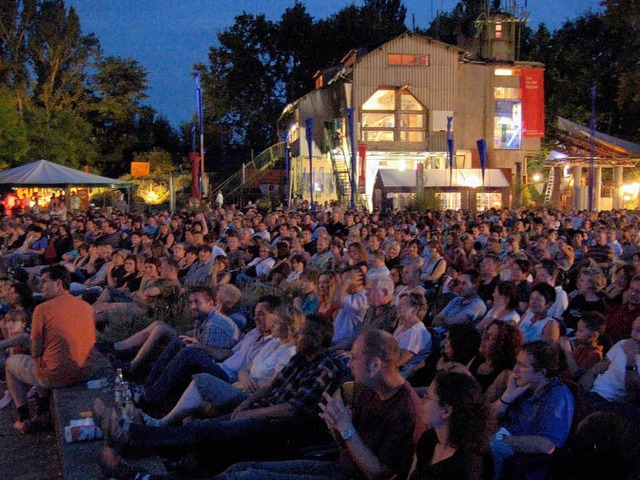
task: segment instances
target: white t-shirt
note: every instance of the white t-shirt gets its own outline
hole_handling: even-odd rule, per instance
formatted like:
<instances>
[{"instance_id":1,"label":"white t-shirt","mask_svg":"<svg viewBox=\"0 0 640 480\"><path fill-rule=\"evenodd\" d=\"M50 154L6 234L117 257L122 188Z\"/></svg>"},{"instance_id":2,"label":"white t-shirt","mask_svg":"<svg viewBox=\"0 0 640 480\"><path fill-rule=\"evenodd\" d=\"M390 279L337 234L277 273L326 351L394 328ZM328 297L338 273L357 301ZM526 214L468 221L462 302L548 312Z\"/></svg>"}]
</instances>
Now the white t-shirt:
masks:
<instances>
[{"instance_id":1,"label":"white t-shirt","mask_svg":"<svg viewBox=\"0 0 640 480\"><path fill-rule=\"evenodd\" d=\"M514 322L515 324L519 324L521 319L520 315L514 310L511 311L498 320L505 322ZM491 319L492 322L495 318L493 307L485 316L482 321L483 325L486 319Z\"/></svg>"},{"instance_id":2,"label":"white t-shirt","mask_svg":"<svg viewBox=\"0 0 640 480\"><path fill-rule=\"evenodd\" d=\"M334 333L332 341L333 344L338 344L348 340L353 340L356 334L357 328L363 322L368 306L365 290L362 290L353 294L346 294L341 308L336 318L334 325Z\"/></svg>"},{"instance_id":3,"label":"white t-shirt","mask_svg":"<svg viewBox=\"0 0 640 480\"><path fill-rule=\"evenodd\" d=\"M269 380L283 369L296 352L296 347L289 343L281 344L279 339L274 338L262 347L254 359L249 373L251 378L255 380Z\"/></svg>"},{"instance_id":4,"label":"white t-shirt","mask_svg":"<svg viewBox=\"0 0 640 480\"><path fill-rule=\"evenodd\" d=\"M402 350L406 350L414 354L410 361L401 367L401 372L405 372L410 373L421 366L422 362L430 355L432 346L432 339L430 333L422 322L419 322L407 329L400 323L393 334Z\"/></svg>"},{"instance_id":5,"label":"white t-shirt","mask_svg":"<svg viewBox=\"0 0 640 480\"><path fill-rule=\"evenodd\" d=\"M626 339L618 342L607 352L607 357L611 362L607 370L603 373L597 376L593 384L591 391L612 402L622 402L626 401L625 377L626 373L627 357L622 346L624 342L632 340Z\"/></svg>"},{"instance_id":6,"label":"white t-shirt","mask_svg":"<svg viewBox=\"0 0 640 480\"><path fill-rule=\"evenodd\" d=\"M569 302L568 296L561 286L555 286L556 295L556 299L552 306L548 309L548 315L553 318L560 319L568 306Z\"/></svg>"}]
</instances>

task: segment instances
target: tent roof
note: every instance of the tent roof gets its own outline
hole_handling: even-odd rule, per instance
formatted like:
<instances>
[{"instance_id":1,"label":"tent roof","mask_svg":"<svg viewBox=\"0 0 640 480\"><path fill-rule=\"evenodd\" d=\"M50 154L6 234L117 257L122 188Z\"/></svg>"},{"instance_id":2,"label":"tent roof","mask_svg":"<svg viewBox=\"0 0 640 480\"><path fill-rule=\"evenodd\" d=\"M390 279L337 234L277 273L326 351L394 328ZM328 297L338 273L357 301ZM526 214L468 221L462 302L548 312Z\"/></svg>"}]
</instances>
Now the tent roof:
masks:
<instances>
[{"instance_id":1,"label":"tent roof","mask_svg":"<svg viewBox=\"0 0 640 480\"><path fill-rule=\"evenodd\" d=\"M424 169L425 178L424 187L478 187L482 186L482 169L454 169L450 183L450 171L447 169ZM378 174L384 187L416 187L416 174L415 170L406 170L402 171L393 169L379 169ZM504 174L500 169L486 169L484 187L510 187L509 183Z\"/></svg>"},{"instance_id":2,"label":"tent roof","mask_svg":"<svg viewBox=\"0 0 640 480\"><path fill-rule=\"evenodd\" d=\"M132 183L84 172L67 167L44 160L41 160L0 172L0 185L7 185L19 187L29 187L33 186L46 187L61 187L72 186L95 187L103 187L118 188L130 186Z\"/></svg>"},{"instance_id":3,"label":"tent roof","mask_svg":"<svg viewBox=\"0 0 640 480\"><path fill-rule=\"evenodd\" d=\"M482 179L482 170L479 168L475 169L453 169L453 173L450 180L450 170L446 169L425 169L425 187L482 187L509 187L510 185L503 172L499 169L485 169L485 174L484 185Z\"/></svg>"},{"instance_id":4,"label":"tent roof","mask_svg":"<svg viewBox=\"0 0 640 480\"><path fill-rule=\"evenodd\" d=\"M379 169L377 174L380 178L384 187L416 187L416 170L402 170L404 171L393 169Z\"/></svg>"}]
</instances>

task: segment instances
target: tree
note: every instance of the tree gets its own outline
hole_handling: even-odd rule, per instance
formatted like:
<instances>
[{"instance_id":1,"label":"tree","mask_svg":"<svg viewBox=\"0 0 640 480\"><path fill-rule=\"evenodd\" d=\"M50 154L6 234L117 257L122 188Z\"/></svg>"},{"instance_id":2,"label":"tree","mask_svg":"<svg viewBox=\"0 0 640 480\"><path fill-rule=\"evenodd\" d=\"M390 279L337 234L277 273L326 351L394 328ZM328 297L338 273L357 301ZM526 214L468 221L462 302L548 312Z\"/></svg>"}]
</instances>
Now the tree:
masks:
<instances>
[{"instance_id":1,"label":"tree","mask_svg":"<svg viewBox=\"0 0 640 480\"><path fill-rule=\"evenodd\" d=\"M138 61L132 58L125 58L110 56L99 61L94 65L97 71L90 80L90 87L95 97L90 109L99 115L99 120L105 125L115 125L125 123L132 123L133 119L140 111L142 101L148 98L146 91L148 87L148 70L141 65Z\"/></svg>"},{"instance_id":2,"label":"tree","mask_svg":"<svg viewBox=\"0 0 640 480\"><path fill-rule=\"evenodd\" d=\"M37 1L33 0L3 0L0 4L0 82L14 92L18 102L18 107L21 111L28 100L29 76L28 66L29 54L27 47L27 40L35 22Z\"/></svg>"},{"instance_id":3,"label":"tree","mask_svg":"<svg viewBox=\"0 0 640 480\"><path fill-rule=\"evenodd\" d=\"M138 162L146 162L150 163L150 173L152 176L165 175L173 172L174 170L173 160L170 153L159 148L155 148L149 151L140 153L134 155L133 161Z\"/></svg>"},{"instance_id":4,"label":"tree","mask_svg":"<svg viewBox=\"0 0 640 480\"><path fill-rule=\"evenodd\" d=\"M27 129L22 117L15 104L16 102L15 97L6 88L0 88L0 169L15 166L19 164L24 160L29 148L27 141Z\"/></svg>"},{"instance_id":5,"label":"tree","mask_svg":"<svg viewBox=\"0 0 640 480\"><path fill-rule=\"evenodd\" d=\"M148 71L135 59L110 56L95 63L96 73L90 77L88 84L91 96L89 102L82 108L92 124L100 155L99 167L107 174L115 176L123 173L128 169L127 164L131 159L132 153L140 143L136 133L136 120L143 108L140 102L147 98Z\"/></svg>"},{"instance_id":6,"label":"tree","mask_svg":"<svg viewBox=\"0 0 640 480\"><path fill-rule=\"evenodd\" d=\"M91 125L77 113L69 110L58 110L49 114L42 108L32 108L25 112L25 120L28 126L29 159L46 159L52 162L76 168L85 165L94 163L97 157L97 153L93 138Z\"/></svg>"},{"instance_id":7,"label":"tree","mask_svg":"<svg viewBox=\"0 0 640 480\"><path fill-rule=\"evenodd\" d=\"M66 9L63 0L52 0L39 3L33 25L33 29L28 38L28 46L31 64L35 73L35 82L34 94L37 104L43 108L48 117L56 110L77 108L86 98L85 81L87 77L87 70L93 58L99 54L99 40L92 34L82 36L79 18L73 8Z\"/></svg>"},{"instance_id":8,"label":"tree","mask_svg":"<svg viewBox=\"0 0 640 480\"><path fill-rule=\"evenodd\" d=\"M251 149L261 150L275 141L275 121L282 110L284 103L284 84L281 77L277 75L279 68L275 37L276 28L273 22L267 20L264 15L253 15L245 13L235 18L235 24L218 35L220 46L210 48L209 56L210 66L207 72L203 75L205 111L207 123L216 123L230 151L247 152Z\"/></svg>"},{"instance_id":9,"label":"tree","mask_svg":"<svg viewBox=\"0 0 640 480\"><path fill-rule=\"evenodd\" d=\"M433 20L426 32L427 35L449 44L458 45L461 40L465 44L476 34L475 22L482 12L481 4L481 0L462 0L457 3L450 13L443 12L439 12L438 16Z\"/></svg>"},{"instance_id":10,"label":"tree","mask_svg":"<svg viewBox=\"0 0 640 480\"><path fill-rule=\"evenodd\" d=\"M361 8L352 4L327 19L314 22L303 4L298 2L286 10L278 22L268 21L264 15L243 14L236 17L234 25L218 34L219 46L210 48L208 65L198 64L193 67L202 74L204 90L205 119L208 155L246 161L251 150L257 153L278 141L276 127L284 105L301 97L313 88L313 74L317 71L334 65L353 48L365 47L388 40L406 30L404 23L406 12L401 0L366 0Z\"/></svg>"}]
</instances>

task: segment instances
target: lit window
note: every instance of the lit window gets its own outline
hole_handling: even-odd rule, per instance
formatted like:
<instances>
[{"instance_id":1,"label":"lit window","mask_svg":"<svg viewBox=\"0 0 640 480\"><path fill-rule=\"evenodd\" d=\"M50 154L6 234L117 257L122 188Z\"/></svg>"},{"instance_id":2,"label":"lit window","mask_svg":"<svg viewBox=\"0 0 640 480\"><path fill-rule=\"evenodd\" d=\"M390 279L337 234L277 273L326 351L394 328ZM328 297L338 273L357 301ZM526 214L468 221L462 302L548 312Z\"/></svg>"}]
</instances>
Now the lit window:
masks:
<instances>
[{"instance_id":1,"label":"lit window","mask_svg":"<svg viewBox=\"0 0 640 480\"><path fill-rule=\"evenodd\" d=\"M499 87L494 87L494 99L521 99L521 88Z\"/></svg>"},{"instance_id":2,"label":"lit window","mask_svg":"<svg viewBox=\"0 0 640 480\"><path fill-rule=\"evenodd\" d=\"M363 106L363 110L395 110L395 97L396 93L395 90L385 89L379 89L367 100Z\"/></svg>"},{"instance_id":3,"label":"lit window","mask_svg":"<svg viewBox=\"0 0 640 480\"><path fill-rule=\"evenodd\" d=\"M485 192L481 193L476 193L476 207L477 211L484 211L488 210L492 208L498 208L498 209L502 207L502 194L494 192Z\"/></svg>"},{"instance_id":4,"label":"lit window","mask_svg":"<svg viewBox=\"0 0 640 480\"><path fill-rule=\"evenodd\" d=\"M500 23L496 23L495 28L495 38L497 39L501 39L503 36L503 25Z\"/></svg>"},{"instance_id":5,"label":"lit window","mask_svg":"<svg viewBox=\"0 0 640 480\"><path fill-rule=\"evenodd\" d=\"M362 124L364 127L387 128L393 128L395 125L395 115L392 113L362 113Z\"/></svg>"},{"instance_id":6,"label":"lit window","mask_svg":"<svg viewBox=\"0 0 640 480\"><path fill-rule=\"evenodd\" d=\"M413 143L425 143L426 109L414 96L405 89L380 88L363 104L360 114L361 124L361 140L365 142L380 143L402 142Z\"/></svg>"},{"instance_id":7,"label":"lit window","mask_svg":"<svg viewBox=\"0 0 640 480\"><path fill-rule=\"evenodd\" d=\"M435 196L441 207L446 210L459 210L461 207L461 192L436 192Z\"/></svg>"},{"instance_id":8,"label":"lit window","mask_svg":"<svg viewBox=\"0 0 640 480\"><path fill-rule=\"evenodd\" d=\"M388 65L399 66L429 66L429 55L405 54L393 54L388 54Z\"/></svg>"},{"instance_id":9,"label":"lit window","mask_svg":"<svg viewBox=\"0 0 640 480\"><path fill-rule=\"evenodd\" d=\"M400 109L404 111L408 110L411 111L421 111L425 109L417 100L413 95L404 93L400 96L401 102Z\"/></svg>"},{"instance_id":10,"label":"lit window","mask_svg":"<svg viewBox=\"0 0 640 480\"><path fill-rule=\"evenodd\" d=\"M522 127L522 117L521 113L522 107L521 100L514 100L496 99L494 102L494 148L499 149L521 149Z\"/></svg>"},{"instance_id":11,"label":"lit window","mask_svg":"<svg viewBox=\"0 0 640 480\"><path fill-rule=\"evenodd\" d=\"M424 132L414 131L400 131L400 141L405 142L424 142Z\"/></svg>"},{"instance_id":12,"label":"lit window","mask_svg":"<svg viewBox=\"0 0 640 480\"><path fill-rule=\"evenodd\" d=\"M517 70L512 69L508 68L496 68L494 72L495 76L514 76L518 75L518 74Z\"/></svg>"}]
</instances>

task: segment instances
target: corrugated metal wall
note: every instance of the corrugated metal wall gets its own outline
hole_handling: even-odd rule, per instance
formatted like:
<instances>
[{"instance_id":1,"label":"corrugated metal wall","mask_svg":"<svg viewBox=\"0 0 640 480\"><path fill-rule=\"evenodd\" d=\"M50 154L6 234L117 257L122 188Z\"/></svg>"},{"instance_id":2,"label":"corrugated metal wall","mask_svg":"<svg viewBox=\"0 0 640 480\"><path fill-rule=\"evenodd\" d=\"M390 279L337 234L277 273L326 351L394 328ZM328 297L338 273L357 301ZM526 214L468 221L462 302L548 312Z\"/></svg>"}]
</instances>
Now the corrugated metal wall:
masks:
<instances>
[{"instance_id":1,"label":"corrugated metal wall","mask_svg":"<svg viewBox=\"0 0 640 480\"><path fill-rule=\"evenodd\" d=\"M385 44L378 49L371 52L355 65L353 76L353 105L356 110L356 124L358 124L358 109L381 86L400 87L408 84L408 90L428 109L427 130L430 124L429 119L430 112L434 110L451 111L455 110L455 96L457 81L458 50L445 44L409 34L405 34ZM429 55L429 66L391 66L387 64L387 56L391 53ZM445 150L442 133L427 131L427 145L429 150ZM359 138L359 128L357 132Z\"/></svg>"}]
</instances>

